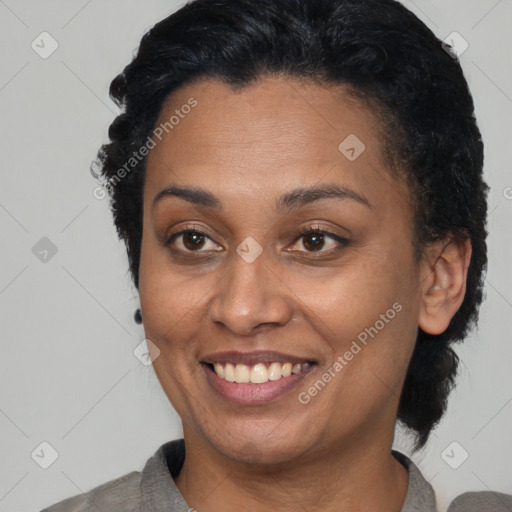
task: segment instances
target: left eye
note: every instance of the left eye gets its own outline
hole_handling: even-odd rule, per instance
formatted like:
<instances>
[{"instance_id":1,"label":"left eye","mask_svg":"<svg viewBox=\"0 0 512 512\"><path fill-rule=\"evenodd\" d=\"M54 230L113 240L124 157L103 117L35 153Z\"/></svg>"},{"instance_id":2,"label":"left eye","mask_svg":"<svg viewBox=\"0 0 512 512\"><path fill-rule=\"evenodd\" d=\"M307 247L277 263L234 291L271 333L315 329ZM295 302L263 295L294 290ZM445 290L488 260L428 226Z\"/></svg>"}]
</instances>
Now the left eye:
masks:
<instances>
[{"instance_id":1,"label":"left eye","mask_svg":"<svg viewBox=\"0 0 512 512\"><path fill-rule=\"evenodd\" d=\"M304 249L299 249L299 252L330 252L334 250L339 246L343 246L347 244L347 240L339 236L320 229L310 229L300 233L294 242L296 243L300 240L302 240L301 244Z\"/></svg>"}]
</instances>

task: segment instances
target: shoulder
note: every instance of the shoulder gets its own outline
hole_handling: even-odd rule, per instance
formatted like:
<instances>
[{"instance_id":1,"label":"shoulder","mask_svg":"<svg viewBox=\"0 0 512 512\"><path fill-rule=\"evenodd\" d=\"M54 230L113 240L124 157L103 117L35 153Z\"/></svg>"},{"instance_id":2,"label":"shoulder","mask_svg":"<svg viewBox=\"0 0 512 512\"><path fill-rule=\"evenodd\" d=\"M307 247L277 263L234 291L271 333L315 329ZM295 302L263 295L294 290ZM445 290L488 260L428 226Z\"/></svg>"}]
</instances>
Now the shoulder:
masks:
<instances>
[{"instance_id":1,"label":"shoulder","mask_svg":"<svg viewBox=\"0 0 512 512\"><path fill-rule=\"evenodd\" d=\"M485 491L487 492L468 492L461 495L454 499L450 505L447 512L508 512L512 511L512 495Z\"/></svg>"},{"instance_id":2,"label":"shoulder","mask_svg":"<svg viewBox=\"0 0 512 512\"><path fill-rule=\"evenodd\" d=\"M45 509L40 512L138 512L142 509L154 511L168 509L169 503L173 506L172 510L181 511L186 511L190 509L176 487L173 478L180 472L185 455L184 439L178 439L164 444L157 449L153 456L147 460L141 472L134 471L96 487L89 491L64 500Z\"/></svg>"},{"instance_id":3,"label":"shoulder","mask_svg":"<svg viewBox=\"0 0 512 512\"><path fill-rule=\"evenodd\" d=\"M141 477L141 473L135 471L98 486L86 493L71 497L42 510L41 512L96 512L99 510L107 510L110 512L134 512L139 511L141 500L141 492L140 487Z\"/></svg>"}]
</instances>

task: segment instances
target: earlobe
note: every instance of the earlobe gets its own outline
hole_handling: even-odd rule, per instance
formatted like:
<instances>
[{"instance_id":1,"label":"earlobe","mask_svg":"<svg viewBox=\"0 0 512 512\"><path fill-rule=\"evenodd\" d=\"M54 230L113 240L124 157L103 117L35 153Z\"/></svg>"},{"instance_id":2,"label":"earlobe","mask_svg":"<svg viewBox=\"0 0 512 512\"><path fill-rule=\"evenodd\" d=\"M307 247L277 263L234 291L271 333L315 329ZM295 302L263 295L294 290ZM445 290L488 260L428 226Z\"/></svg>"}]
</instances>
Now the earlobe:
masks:
<instances>
[{"instance_id":1,"label":"earlobe","mask_svg":"<svg viewBox=\"0 0 512 512\"><path fill-rule=\"evenodd\" d=\"M429 247L422 263L422 294L418 319L419 327L427 333L435 335L440 334L446 330L451 320L462 304L465 294L468 269L471 257L471 243L469 239L463 239L455 237L449 237L434 243Z\"/></svg>"}]
</instances>

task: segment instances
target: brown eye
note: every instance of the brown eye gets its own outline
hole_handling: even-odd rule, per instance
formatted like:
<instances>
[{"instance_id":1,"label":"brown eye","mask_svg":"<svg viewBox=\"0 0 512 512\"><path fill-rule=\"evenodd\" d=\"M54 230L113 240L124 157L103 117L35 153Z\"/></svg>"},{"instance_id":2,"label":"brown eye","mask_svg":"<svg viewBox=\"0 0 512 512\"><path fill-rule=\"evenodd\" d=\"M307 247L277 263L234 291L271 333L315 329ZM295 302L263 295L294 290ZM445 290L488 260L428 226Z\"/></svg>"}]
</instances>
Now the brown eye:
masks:
<instances>
[{"instance_id":1,"label":"brown eye","mask_svg":"<svg viewBox=\"0 0 512 512\"><path fill-rule=\"evenodd\" d=\"M192 231L188 231L188 232L182 234L183 238L183 244L187 249L192 251L200 249L204 246L205 242L205 236L200 233Z\"/></svg>"},{"instance_id":2,"label":"brown eye","mask_svg":"<svg viewBox=\"0 0 512 512\"><path fill-rule=\"evenodd\" d=\"M322 233L310 233L303 237L303 244L305 248L309 251L316 251L320 250L324 247L325 243L324 236Z\"/></svg>"},{"instance_id":3,"label":"brown eye","mask_svg":"<svg viewBox=\"0 0 512 512\"><path fill-rule=\"evenodd\" d=\"M212 252L213 251L223 251L222 247L218 246L209 236L195 228L190 227L174 234L170 236L165 245L169 247L172 251L176 251L182 253L190 253L195 252L204 255Z\"/></svg>"},{"instance_id":4,"label":"brown eye","mask_svg":"<svg viewBox=\"0 0 512 512\"><path fill-rule=\"evenodd\" d=\"M306 253L313 253L317 252L323 255L329 255L349 244L348 240L335 234L317 227L311 229L307 229L299 233L294 243L294 247L299 246L299 248L292 249L291 252Z\"/></svg>"}]
</instances>

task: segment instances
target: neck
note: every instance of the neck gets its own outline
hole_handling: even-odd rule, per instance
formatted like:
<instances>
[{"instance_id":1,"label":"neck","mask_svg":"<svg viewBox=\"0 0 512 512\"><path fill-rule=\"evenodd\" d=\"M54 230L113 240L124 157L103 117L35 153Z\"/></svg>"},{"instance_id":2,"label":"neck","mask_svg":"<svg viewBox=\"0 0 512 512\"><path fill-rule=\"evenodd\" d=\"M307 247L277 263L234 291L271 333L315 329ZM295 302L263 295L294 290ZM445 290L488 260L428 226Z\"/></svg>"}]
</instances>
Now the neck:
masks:
<instances>
[{"instance_id":1,"label":"neck","mask_svg":"<svg viewBox=\"0 0 512 512\"><path fill-rule=\"evenodd\" d=\"M367 440L350 440L342 446L329 446L321 450L313 450L286 463L274 464L252 464L242 463L220 454L195 433L184 427L186 455L184 465L176 480L176 485L189 505L200 512L218 511L229 512L238 512L242 502L245 510L257 512L280 510L284 512L317 509L327 512L332 512L346 509L385 512L396 512L402 508L408 489L408 472L391 454L392 439L383 447L382 439L372 443Z\"/></svg>"}]
</instances>

